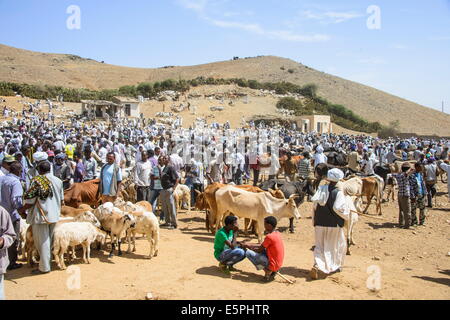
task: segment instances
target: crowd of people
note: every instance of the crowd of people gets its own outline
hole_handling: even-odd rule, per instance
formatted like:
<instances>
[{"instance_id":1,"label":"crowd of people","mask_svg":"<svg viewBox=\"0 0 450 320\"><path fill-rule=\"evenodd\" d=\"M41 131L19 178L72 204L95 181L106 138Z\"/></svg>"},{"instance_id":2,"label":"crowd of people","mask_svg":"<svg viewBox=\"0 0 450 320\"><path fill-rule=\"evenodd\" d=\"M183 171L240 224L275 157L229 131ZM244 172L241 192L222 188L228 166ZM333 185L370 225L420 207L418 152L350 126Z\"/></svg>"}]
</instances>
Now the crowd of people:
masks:
<instances>
[{"instance_id":1,"label":"crowd of people","mask_svg":"<svg viewBox=\"0 0 450 320\"><path fill-rule=\"evenodd\" d=\"M64 192L74 184L99 179L99 191L102 202L113 202L121 195L125 178L132 180L136 187L137 201L149 201L156 213L158 198L161 204L160 218L163 226L172 230L178 227L174 191L181 182L190 188L192 201L188 206L194 206L198 191L202 192L207 185L218 182L238 185L252 183L257 186L264 175L273 180L282 170L287 181L314 179L314 168L328 161L326 153L331 150L345 155L350 169L369 176L375 174L374 169L377 165L385 166L398 161L416 160L413 168L407 161L402 167L402 173L392 174L399 184L398 199L400 208L399 223L404 228L425 223L425 203L430 208L436 192L438 170L449 172L449 140L405 139L393 138L384 140L368 136L304 133L283 126L249 123L244 127L232 130L227 125L208 125L203 122L194 123L190 128L183 128L178 124L167 126L158 125L154 120L138 119L111 119L107 122L84 123L75 117L66 122L56 123L50 108L48 113L43 113L41 104L28 104L20 118L15 115L12 120L0 124L0 296L5 271L22 267L17 261L18 235L21 216L33 227L33 237L41 259L39 267L34 273L50 272L52 231L64 201ZM344 176L340 169L329 170L326 198L312 199L316 204L314 223L316 230L315 263L312 274L317 279L319 271L328 274L341 269L345 242L342 231L343 222L348 213L336 184ZM267 280L271 280L282 265L284 249L280 235L276 231L277 221L273 217L265 219L266 239L262 244L254 245L236 242L235 232L239 229L236 218L228 217L223 228L216 235L214 255L223 270L233 270L233 265L247 257L259 269L265 269ZM301 155L301 160L296 162L293 155ZM414 213L418 208L420 212L419 220ZM11 115L6 107L2 114Z\"/></svg>"}]
</instances>

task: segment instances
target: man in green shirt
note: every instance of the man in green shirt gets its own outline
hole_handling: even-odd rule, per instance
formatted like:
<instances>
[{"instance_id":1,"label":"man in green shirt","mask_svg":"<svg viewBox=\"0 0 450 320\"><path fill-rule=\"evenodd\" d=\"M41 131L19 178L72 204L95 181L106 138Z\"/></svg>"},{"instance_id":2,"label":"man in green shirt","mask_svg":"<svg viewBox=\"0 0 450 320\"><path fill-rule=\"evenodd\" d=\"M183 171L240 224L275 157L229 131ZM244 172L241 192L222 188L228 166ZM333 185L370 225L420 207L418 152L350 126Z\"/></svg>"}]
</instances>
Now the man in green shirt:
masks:
<instances>
[{"instance_id":1,"label":"man in green shirt","mask_svg":"<svg viewBox=\"0 0 450 320\"><path fill-rule=\"evenodd\" d=\"M237 217L233 216L229 216L225 218L225 226L216 233L214 244L214 254L215 258L219 261L219 268L226 273L229 273L229 271L236 271L233 267L235 264L245 259L245 251L241 248L238 247L238 243L236 240L236 234L239 228L238 225L238 221Z\"/></svg>"}]
</instances>

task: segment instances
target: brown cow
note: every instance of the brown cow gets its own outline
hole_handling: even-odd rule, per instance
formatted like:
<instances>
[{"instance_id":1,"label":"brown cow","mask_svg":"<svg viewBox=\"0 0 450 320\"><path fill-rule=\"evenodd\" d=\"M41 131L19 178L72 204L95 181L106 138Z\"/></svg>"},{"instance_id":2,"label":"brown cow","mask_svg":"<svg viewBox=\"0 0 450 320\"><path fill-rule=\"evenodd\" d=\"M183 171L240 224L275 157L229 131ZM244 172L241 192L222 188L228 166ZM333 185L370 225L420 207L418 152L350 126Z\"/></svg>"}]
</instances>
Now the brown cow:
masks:
<instances>
[{"instance_id":1,"label":"brown cow","mask_svg":"<svg viewBox=\"0 0 450 320\"><path fill-rule=\"evenodd\" d=\"M216 222L215 220L217 209L217 205L215 195L216 191L221 188L227 186L226 184L215 183L208 186L203 193L197 192L196 208L199 210L206 210L206 229L214 233L214 226ZM235 185L235 187L243 190L256 193L260 193L265 191L258 187L250 185ZM253 228L253 223L249 226L250 222L247 218L244 223L244 231L246 234L249 227ZM279 198L285 198L281 193L281 195L275 191L273 191L272 196Z\"/></svg>"},{"instance_id":2,"label":"brown cow","mask_svg":"<svg viewBox=\"0 0 450 320\"><path fill-rule=\"evenodd\" d=\"M368 177L362 178L363 184L362 191L362 195L366 196L367 202L366 208L362 211L366 214L371 203L372 198L375 196L376 198L377 213L382 216L381 205L383 195L384 183L382 178L377 176Z\"/></svg>"},{"instance_id":3,"label":"brown cow","mask_svg":"<svg viewBox=\"0 0 450 320\"><path fill-rule=\"evenodd\" d=\"M98 207L100 199L98 190L100 181L99 179L89 181L80 183L75 183L68 189L64 191L64 199L65 205L72 207L77 208L82 204L87 204L93 207Z\"/></svg>"}]
</instances>

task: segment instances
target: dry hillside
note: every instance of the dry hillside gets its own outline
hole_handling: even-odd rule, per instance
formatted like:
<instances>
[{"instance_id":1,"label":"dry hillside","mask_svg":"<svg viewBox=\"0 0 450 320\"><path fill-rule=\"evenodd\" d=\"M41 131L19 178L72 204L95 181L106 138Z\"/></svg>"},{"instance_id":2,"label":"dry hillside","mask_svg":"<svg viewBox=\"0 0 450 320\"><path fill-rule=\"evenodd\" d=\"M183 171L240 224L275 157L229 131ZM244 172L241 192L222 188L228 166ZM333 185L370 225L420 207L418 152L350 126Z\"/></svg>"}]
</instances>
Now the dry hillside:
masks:
<instances>
[{"instance_id":1,"label":"dry hillside","mask_svg":"<svg viewBox=\"0 0 450 320\"><path fill-rule=\"evenodd\" d=\"M146 82L161 81L167 79L191 79L199 76L221 78L244 78L272 82L286 81L302 85L309 83L315 83L319 88L319 94L333 103L344 105L369 121L378 121L383 124L387 124L393 120L399 120L401 132L414 132L422 134L450 135L450 116L434 110L369 87L315 70L291 60L272 56L268 56L232 61L226 61L194 66L152 69L129 68L105 64L92 60L71 55L42 53L13 48L8 46L0 45L0 81L20 82L36 84L43 84L92 89L117 88L121 86ZM292 73L287 71L291 69Z\"/></svg>"}]
</instances>

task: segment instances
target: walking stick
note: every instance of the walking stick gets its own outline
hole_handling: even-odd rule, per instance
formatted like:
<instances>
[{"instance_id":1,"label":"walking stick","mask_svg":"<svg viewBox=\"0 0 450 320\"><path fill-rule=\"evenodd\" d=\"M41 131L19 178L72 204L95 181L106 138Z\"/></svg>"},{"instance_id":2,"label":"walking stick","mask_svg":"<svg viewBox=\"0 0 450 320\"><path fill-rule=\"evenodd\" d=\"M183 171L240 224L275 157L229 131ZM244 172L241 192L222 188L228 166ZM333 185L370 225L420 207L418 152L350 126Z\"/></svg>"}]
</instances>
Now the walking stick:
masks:
<instances>
[{"instance_id":1,"label":"walking stick","mask_svg":"<svg viewBox=\"0 0 450 320\"><path fill-rule=\"evenodd\" d=\"M281 274L282 273L276 272L277 276L278 275L289 283L292 284L294 284L294 282L290 280Z\"/></svg>"}]
</instances>

